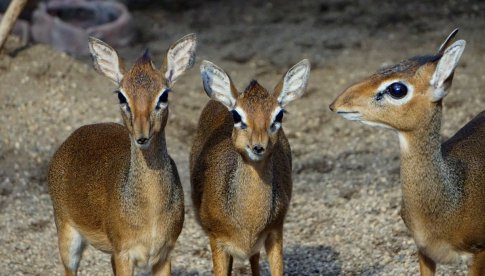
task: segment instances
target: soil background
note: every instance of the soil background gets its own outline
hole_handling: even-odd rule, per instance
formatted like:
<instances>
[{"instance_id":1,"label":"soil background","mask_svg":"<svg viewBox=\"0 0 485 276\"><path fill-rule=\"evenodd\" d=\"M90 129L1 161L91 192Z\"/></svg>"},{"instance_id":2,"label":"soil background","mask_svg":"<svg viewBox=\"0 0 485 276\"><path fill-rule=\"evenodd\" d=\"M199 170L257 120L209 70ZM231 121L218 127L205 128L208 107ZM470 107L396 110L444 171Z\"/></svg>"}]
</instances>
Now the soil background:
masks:
<instances>
[{"instance_id":1,"label":"soil background","mask_svg":"<svg viewBox=\"0 0 485 276\"><path fill-rule=\"evenodd\" d=\"M240 91L254 78L271 90L289 67L305 57L312 61L312 71L308 90L302 98L290 104L283 125L291 144L294 160L292 204L286 220L284 252L286 275L416 275L418 271L416 248L400 216L399 147L396 133L347 121L330 112L327 106L343 89L383 67L413 56L434 53L454 27L460 27L458 37L467 40L467 47L456 71L451 91L444 101L443 139L448 138L485 108L485 1L383 1L371 0L349 1L173 1L132 11L140 33L135 44L118 50L130 65L148 46L157 66L169 45L187 33L196 32L199 38L197 64L189 73L180 78L170 96L170 118L166 128L168 149L177 164L186 195L186 217L184 229L172 254L173 275L211 275L211 256L207 238L195 222L191 205L188 166L188 155L201 110L208 100L202 89L198 67L202 59L211 60L227 71ZM46 186L46 175L49 161L55 151L73 130L85 124L101 122L121 122L113 85L94 71L88 59L76 60L44 45L32 45L21 48L18 40L12 36L0 57L0 275L63 275L51 205ZM89 247L80 265L80 275L112 275L109 256ZM456 264L439 266L438 275L466 275L466 261ZM235 275L250 274L248 262L236 261ZM263 275L269 275L267 260L261 260Z\"/></svg>"}]
</instances>

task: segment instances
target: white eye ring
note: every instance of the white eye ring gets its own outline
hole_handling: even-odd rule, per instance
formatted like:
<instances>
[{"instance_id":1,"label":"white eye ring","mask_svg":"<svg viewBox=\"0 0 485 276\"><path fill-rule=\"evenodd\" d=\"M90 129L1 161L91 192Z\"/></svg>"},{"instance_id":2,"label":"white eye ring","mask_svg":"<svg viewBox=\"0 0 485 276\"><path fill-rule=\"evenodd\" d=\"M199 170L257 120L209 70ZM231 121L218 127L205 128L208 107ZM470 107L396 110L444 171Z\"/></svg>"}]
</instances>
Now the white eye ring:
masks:
<instances>
[{"instance_id":1,"label":"white eye ring","mask_svg":"<svg viewBox=\"0 0 485 276\"><path fill-rule=\"evenodd\" d=\"M120 103L119 104L123 111L130 113L131 111L129 100L129 99L126 95L124 91L120 88L120 89L115 91L117 94L118 92L118 98L120 101ZM123 101L125 102L121 102L121 99L125 100Z\"/></svg>"},{"instance_id":2,"label":"white eye ring","mask_svg":"<svg viewBox=\"0 0 485 276\"><path fill-rule=\"evenodd\" d=\"M240 122L234 124L234 126L238 128L245 129L247 128L247 119L246 114L241 108L237 107L233 109L233 112L236 112L240 117Z\"/></svg>"},{"instance_id":3,"label":"white eye ring","mask_svg":"<svg viewBox=\"0 0 485 276\"><path fill-rule=\"evenodd\" d=\"M168 94L170 91L170 89L168 88L164 88L161 93L159 93L155 107L155 111L159 111L166 108L168 105ZM164 99L161 98L163 95Z\"/></svg>"},{"instance_id":4,"label":"white eye ring","mask_svg":"<svg viewBox=\"0 0 485 276\"><path fill-rule=\"evenodd\" d=\"M271 120L270 131L272 132L276 132L280 127L281 129L281 122L275 122L276 118L280 112L284 112L284 109L278 106L273 112L271 116Z\"/></svg>"},{"instance_id":5,"label":"white eye ring","mask_svg":"<svg viewBox=\"0 0 485 276\"><path fill-rule=\"evenodd\" d=\"M270 131L274 133L275 132L281 128L281 123L277 122L273 122L270 127Z\"/></svg>"}]
</instances>

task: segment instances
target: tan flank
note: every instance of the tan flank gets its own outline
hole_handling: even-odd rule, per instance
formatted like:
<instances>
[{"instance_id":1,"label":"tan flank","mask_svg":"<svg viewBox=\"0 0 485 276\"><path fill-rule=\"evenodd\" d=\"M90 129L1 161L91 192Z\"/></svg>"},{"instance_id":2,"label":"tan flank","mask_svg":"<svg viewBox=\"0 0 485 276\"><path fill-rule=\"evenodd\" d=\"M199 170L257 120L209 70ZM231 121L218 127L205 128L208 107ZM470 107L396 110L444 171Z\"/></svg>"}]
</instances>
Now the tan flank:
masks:
<instances>
[{"instance_id":1,"label":"tan flank","mask_svg":"<svg viewBox=\"0 0 485 276\"><path fill-rule=\"evenodd\" d=\"M401 153L402 217L417 244L421 275L434 275L437 263L449 263L463 256L473 256L470 268L471 275L485 275L485 112L483 111L470 121L451 138L441 144L440 134L443 100L450 89L454 72L465 46L465 40L454 41L456 29L442 45L437 54L411 58L391 67L383 69L366 79L348 88L330 105L330 109L348 119L362 122L367 124L381 126L396 130L399 136Z\"/></svg>"},{"instance_id":2,"label":"tan flank","mask_svg":"<svg viewBox=\"0 0 485 276\"><path fill-rule=\"evenodd\" d=\"M281 126L284 106L304 93L310 73L310 65L308 60L303 60L291 68L271 93L254 81L241 93L236 90L230 78L222 69L207 61L202 61L201 72L205 91L211 99L202 112L190 157L192 197L198 221L209 237L215 275L230 275L232 268L233 257L250 259L252 275L259 275L259 253L264 244L268 257L272 275L283 275L283 224L290 202L292 187L291 173L292 169L290 146Z\"/></svg>"},{"instance_id":3,"label":"tan flank","mask_svg":"<svg viewBox=\"0 0 485 276\"><path fill-rule=\"evenodd\" d=\"M138 59L132 68L127 71L115 50L105 43L90 37L89 46L96 70L113 81L118 86L117 95L120 101L120 110L125 126L113 123L104 123L84 126L76 130L60 147L51 161L48 178L49 190L53 203L61 258L67 275L76 275L83 250L87 244L112 255L112 265L116 275L133 275L135 266L151 269L154 275L169 275L171 271L169 253L173 248L182 228L184 219L184 203L183 192L176 166L167 151L164 131L168 116L168 93L179 76L194 65L196 36L192 34L184 37L169 48L166 54L162 69L156 69L147 53Z\"/></svg>"}]
</instances>

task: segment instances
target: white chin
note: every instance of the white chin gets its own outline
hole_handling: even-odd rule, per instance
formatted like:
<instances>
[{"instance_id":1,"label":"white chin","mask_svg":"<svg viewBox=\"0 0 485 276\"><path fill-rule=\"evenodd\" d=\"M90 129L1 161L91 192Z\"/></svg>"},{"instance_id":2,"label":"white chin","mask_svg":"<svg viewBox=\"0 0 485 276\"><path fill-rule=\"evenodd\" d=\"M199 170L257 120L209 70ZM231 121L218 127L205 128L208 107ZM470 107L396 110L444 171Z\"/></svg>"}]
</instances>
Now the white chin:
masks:
<instances>
[{"instance_id":1,"label":"white chin","mask_svg":"<svg viewBox=\"0 0 485 276\"><path fill-rule=\"evenodd\" d=\"M144 144L141 145L139 144L135 141L135 143L136 147L142 150L145 150L149 148L151 142L151 138L149 141Z\"/></svg>"},{"instance_id":2,"label":"white chin","mask_svg":"<svg viewBox=\"0 0 485 276\"><path fill-rule=\"evenodd\" d=\"M255 154L250 150L246 148L246 152L248 157L251 161L256 161L254 162L261 161L263 159L264 155L259 155Z\"/></svg>"},{"instance_id":3,"label":"white chin","mask_svg":"<svg viewBox=\"0 0 485 276\"><path fill-rule=\"evenodd\" d=\"M373 122L361 120L359 121L367 125L369 125L375 127L383 128L388 129L393 129L393 128L385 124Z\"/></svg>"},{"instance_id":4,"label":"white chin","mask_svg":"<svg viewBox=\"0 0 485 276\"><path fill-rule=\"evenodd\" d=\"M363 120L361 114L359 113L341 113L340 115L344 118L348 120L354 121L358 121L364 124L369 125L375 127L385 128L389 129L393 129L393 128L387 125L380 123L373 122L369 121Z\"/></svg>"},{"instance_id":5,"label":"white chin","mask_svg":"<svg viewBox=\"0 0 485 276\"><path fill-rule=\"evenodd\" d=\"M361 115L358 113L340 113L342 114L338 114L341 115L344 119L348 120L355 121L360 121L361 119Z\"/></svg>"}]
</instances>

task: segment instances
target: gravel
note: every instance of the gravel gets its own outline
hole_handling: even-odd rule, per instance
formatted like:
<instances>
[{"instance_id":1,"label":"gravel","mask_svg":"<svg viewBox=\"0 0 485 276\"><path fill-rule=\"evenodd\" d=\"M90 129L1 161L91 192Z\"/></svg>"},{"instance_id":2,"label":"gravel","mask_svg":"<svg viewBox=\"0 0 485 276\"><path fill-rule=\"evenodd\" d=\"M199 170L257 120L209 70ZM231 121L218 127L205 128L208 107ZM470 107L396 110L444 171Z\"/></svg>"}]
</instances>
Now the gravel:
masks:
<instances>
[{"instance_id":1,"label":"gravel","mask_svg":"<svg viewBox=\"0 0 485 276\"><path fill-rule=\"evenodd\" d=\"M285 270L288 275L416 275L418 271L416 248L399 215L401 195L399 183L399 157L397 137L394 133L361 125L341 119L328 111L328 105L341 90L385 65L394 63L410 56L434 52L454 25L463 27L458 36L468 41L467 48L455 76L453 87L445 102L443 136L447 138L484 108L485 98L482 88L485 82L485 21L475 17L473 4L483 11L481 4L473 2L468 9L458 9L450 24L440 13L423 22L413 13L410 26L399 22L383 28L372 27L372 12L364 8L364 14L355 14L356 8L342 8L332 1L325 16L313 17L311 1L303 1L301 13L309 15L298 22L298 16L284 17L288 4L270 15L277 23L264 25L265 10L253 3L241 14L254 16L251 27L262 25L265 39L256 41L256 46L274 37L276 42L301 32L300 25L309 27L299 46L286 47L236 54L237 42L224 44L224 37L230 40L241 25L208 21L205 17L190 18L197 10L178 15L183 19L175 20L177 15L147 10L137 12L143 38L151 37L149 44L158 60L169 42L195 29L201 38L200 56L214 60L230 74L239 89L243 89L250 79L257 78L265 87L272 88L287 68L305 56L321 53L323 58L316 61L306 96L289 106L284 126L292 146L294 161L294 195L285 226ZM59 257L51 203L46 187L46 173L49 161L55 150L73 130L84 124L111 121L120 122L116 98L111 92L114 88L109 81L96 74L90 66L40 44L19 50L17 40L11 37L0 60L0 275L61 275L63 271ZM171 115L166 129L169 151L177 163L186 195L186 224L172 255L174 275L211 275L211 257L207 238L195 222L189 195L188 154L200 111L208 99L202 90L197 67L177 81L170 101ZM80 269L81 275L108 275L112 274L108 256L90 248L85 252ZM438 274L466 275L466 263L439 266ZM162 21L165 35L156 36L154 29L146 29L162 15L167 17ZM121 50L122 55L132 58L140 53L144 42ZM236 275L250 274L248 262L236 261L235 268ZM362 26L355 26L329 12L345 14L344 18L354 14ZM338 27L342 35L322 46L321 40L329 40L325 34ZM221 14L227 9L219 3L210 3L208 7L198 7L202 15L219 4ZM269 274L267 261L263 257L262 268L264 276ZM273 54L283 56L288 62L275 63ZM426 9L411 3L422 16L426 15ZM304 56L298 54L305 46L309 49ZM199 28L194 27L196 20L203 20ZM346 36L351 37L350 41L338 44ZM361 34L359 27L368 30ZM277 28L285 34L276 33ZM218 34L218 39L210 42ZM220 49L222 58L217 53Z\"/></svg>"}]
</instances>

